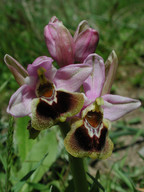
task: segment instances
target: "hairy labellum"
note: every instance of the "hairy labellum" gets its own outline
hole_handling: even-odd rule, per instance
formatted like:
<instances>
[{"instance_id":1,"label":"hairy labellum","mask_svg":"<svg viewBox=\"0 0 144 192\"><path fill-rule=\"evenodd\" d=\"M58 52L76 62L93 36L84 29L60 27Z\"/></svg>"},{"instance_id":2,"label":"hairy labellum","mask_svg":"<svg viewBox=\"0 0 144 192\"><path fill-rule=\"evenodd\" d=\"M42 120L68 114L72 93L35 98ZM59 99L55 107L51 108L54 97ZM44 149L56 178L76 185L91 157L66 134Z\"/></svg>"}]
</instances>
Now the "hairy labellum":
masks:
<instances>
[{"instance_id":1,"label":"hairy labellum","mask_svg":"<svg viewBox=\"0 0 144 192\"><path fill-rule=\"evenodd\" d=\"M78 143L80 147L86 151L90 151L88 150L94 151L98 151L102 150L103 146L104 148L107 133L107 129L108 128L104 127L103 126L101 130L98 138L95 134L91 135L90 135L88 130L83 126L79 128L75 131L75 133L74 134Z\"/></svg>"}]
</instances>

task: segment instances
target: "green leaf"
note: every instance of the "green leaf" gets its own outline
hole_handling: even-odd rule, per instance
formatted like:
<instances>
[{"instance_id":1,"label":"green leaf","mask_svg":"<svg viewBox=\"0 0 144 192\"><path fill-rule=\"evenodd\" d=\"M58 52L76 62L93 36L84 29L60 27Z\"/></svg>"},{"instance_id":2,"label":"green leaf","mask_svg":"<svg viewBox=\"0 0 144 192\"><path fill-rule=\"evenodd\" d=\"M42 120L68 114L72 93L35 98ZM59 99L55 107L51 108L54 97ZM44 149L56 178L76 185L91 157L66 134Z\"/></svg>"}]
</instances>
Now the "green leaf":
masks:
<instances>
[{"instance_id":1,"label":"green leaf","mask_svg":"<svg viewBox=\"0 0 144 192\"><path fill-rule=\"evenodd\" d=\"M25 162L22 163L22 167L20 171L18 173L17 177L20 178L32 169L32 168L36 162L40 161L41 158L47 153L49 154L44 160L42 165L36 170L30 179L30 182L36 183L41 179L43 175L49 168L56 159L58 148L58 146L56 136L56 131L55 129L51 129L53 130L47 132L46 130L45 130L39 139L41 139L35 143L32 147L27 156ZM26 189L25 190L26 192Z\"/></svg>"},{"instance_id":2,"label":"green leaf","mask_svg":"<svg viewBox=\"0 0 144 192\"><path fill-rule=\"evenodd\" d=\"M6 174L2 172L0 172L0 192L5 192L6 191L5 187L6 189L5 182L6 178Z\"/></svg>"},{"instance_id":3,"label":"green leaf","mask_svg":"<svg viewBox=\"0 0 144 192\"><path fill-rule=\"evenodd\" d=\"M139 157L143 160L144 160L144 156L140 153L138 153Z\"/></svg>"},{"instance_id":4,"label":"green leaf","mask_svg":"<svg viewBox=\"0 0 144 192\"><path fill-rule=\"evenodd\" d=\"M3 157L0 153L0 160L2 163L5 170L6 172L6 167L7 167L6 163L6 159L4 155Z\"/></svg>"},{"instance_id":5,"label":"green leaf","mask_svg":"<svg viewBox=\"0 0 144 192\"><path fill-rule=\"evenodd\" d=\"M132 119L127 122L131 125L132 124L137 124L141 123L141 118L140 117L136 117Z\"/></svg>"},{"instance_id":6,"label":"green leaf","mask_svg":"<svg viewBox=\"0 0 144 192\"><path fill-rule=\"evenodd\" d=\"M65 192L74 192L74 184L72 179L68 181L68 185L65 190Z\"/></svg>"},{"instance_id":7,"label":"green leaf","mask_svg":"<svg viewBox=\"0 0 144 192\"><path fill-rule=\"evenodd\" d=\"M126 192L126 189L122 189L124 188L119 185L114 183L111 184L111 188L110 192L112 191L119 192Z\"/></svg>"},{"instance_id":8,"label":"green leaf","mask_svg":"<svg viewBox=\"0 0 144 192\"><path fill-rule=\"evenodd\" d=\"M32 147L36 142L35 140L30 140L29 137L29 131L27 129L28 123L30 119L29 117L21 117L23 118L18 118L16 122L16 131L15 136L17 144L20 157L22 161L25 160L25 159Z\"/></svg>"},{"instance_id":9,"label":"green leaf","mask_svg":"<svg viewBox=\"0 0 144 192\"><path fill-rule=\"evenodd\" d=\"M101 184L100 185L100 181L99 183L98 180L100 177L99 171L98 171L95 177L94 177L88 173L87 173L89 177L93 180L93 183L91 187L90 192L99 192L99 188L100 189L104 192L105 192L105 190Z\"/></svg>"},{"instance_id":10,"label":"green leaf","mask_svg":"<svg viewBox=\"0 0 144 192\"><path fill-rule=\"evenodd\" d=\"M28 182L29 185L33 187L33 189L40 190L49 190L49 185L46 185L38 183L34 183Z\"/></svg>"},{"instance_id":11,"label":"green leaf","mask_svg":"<svg viewBox=\"0 0 144 192\"><path fill-rule=\"evenodd\" d=\"M133 191L135 190L134 184L133 183L130 179L127 174L124 173L119 169L117 163L114 167L115 172L120 179Z\"/></svg>"},{"instance_id":12,"label":"green leaf","mask_svg":"<svg viewBox=\"0 0 144 192\"><path fill-rule=\"evenodd\" d=\"M100 174L99 169L96 173L96 176L95 177L97 180L100 179Z\"/></svg>"},{"instance_id":13,"label":"green leaf","mask_svg":"<svg viewBox=\"0 0 144 192\"><path fill-rule=\"evenodd\" d=\"M144 137L144 132L143 128L141 131L139 129L126 126L127 125L115 125L115 127L119 130L113 131L115 132L110 132L110 137L113 139L117 138L121 136L131 135L135 135L140 133L142 137L143 135Z\"/></svg>"},{"instance_id":14,"label":"green leaf","mask_svg":"<svg viewBox=\"0 0 144 192\"><path fill-rule=\"evenodd\" d=\"M45 184L37 183L27 182L29 185L30 186L33 188L34 191L34 189L39 190L45 192L49 192L51 187L54 186L57 188L61 187L59 186L59 182L56 180L51 181L53 182L49 182L46 186Z\"/></svg>"},{"instance_id":15,"label":"green leaf","mask_svg":"<svg viewBox=\"0 0 144 192\"><path fill-rule=\"evenodd\" d=\"M49 154L46 154L34 167L34 168L25 175L12 189L13 191L18 192L19 192L22 187L27 181L36 170L36 168L37 170L39 166L40 168L40 166L44 160L47 156Z\"/></svg>"},{"instance_id":16,"label":"green leaf","mask_svg":"<svg viewBox=\"0 0 144 192\"><path fill-rule=\"evenodd\" d=\"M9 79L2 84L0 86L0 92L2 92L4 90L11 79L11 76Z\"/></svg>"},{"instance_id":17,"label":"green leaf","mask_svg":"<svg viewBox=\"0 0 144 192\"><path fill-rule=\"evenodd\" d=\"M52 185L50 189L50 192L60 192L58 188L53 185Z\"/></svg>"},{"instance_id":18,"label":"green leaf","mask_svg":"<svg viewBox=\"0 0 144 192\"><path fill-rule=\"evenodd\" d=\"M94 182L95 179L92 175L87 172L87 174Z\"/></svg>"}]
</instances>

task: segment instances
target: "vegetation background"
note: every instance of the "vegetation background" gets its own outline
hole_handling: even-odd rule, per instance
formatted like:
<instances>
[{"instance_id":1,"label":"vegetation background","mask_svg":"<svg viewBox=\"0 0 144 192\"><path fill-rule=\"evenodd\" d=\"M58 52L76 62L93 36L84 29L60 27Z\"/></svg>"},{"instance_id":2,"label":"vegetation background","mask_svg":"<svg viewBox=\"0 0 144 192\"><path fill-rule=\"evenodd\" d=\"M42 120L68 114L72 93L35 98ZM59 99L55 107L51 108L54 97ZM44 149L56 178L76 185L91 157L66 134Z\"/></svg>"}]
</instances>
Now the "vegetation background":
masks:
<instances>
[{"instance_id":1,"label":"vegetation background","mask_svg":"<svg viewBox=\"0 0 144 192\"><path fill-rule=\"evenodd\" d=\"M107 160L99 161L92 160L87 158L86 162L89 172L89 180L90 184L96 175L97 182L100 182L99 187L92 191L123 192L144 191L144 125L144 71L144 21L144 4L143 0L113 0L109 1L105 0L66 0L12 0L0 0L0 69L1 73L0 78L0 170L0 191L10 191L35 192L40 191L44 192L55 191L69 192L73 191L72 179L70 175L66 153L57 127L53 129L44 131L40 134L37 140L29 140L27 128L28 118L22 118L16 119L14 125L8 122L10 117L6 113L6 109L10 97L18 87L12 75L4 63L3 58L6 53L12 56L20 62L25 67L37 57L43 55L49 55L44 39L43 31L45 26L49 21L52 16L56 15L73 34L78 24L82 20L87 20L90 26L98 30L100 35L100 40L97 48L96 53L102 56L105 60L114 48L119 58L119 65L115 82L112 88L112 93L130 97L140 99L142 103L142 107L134 112L130 113L124 118L112 124L112 128L110 135L115 145L114 152L112 156ZM12 138L13 132L14 127L14 135Z\"/></svg>"}]
</instances>

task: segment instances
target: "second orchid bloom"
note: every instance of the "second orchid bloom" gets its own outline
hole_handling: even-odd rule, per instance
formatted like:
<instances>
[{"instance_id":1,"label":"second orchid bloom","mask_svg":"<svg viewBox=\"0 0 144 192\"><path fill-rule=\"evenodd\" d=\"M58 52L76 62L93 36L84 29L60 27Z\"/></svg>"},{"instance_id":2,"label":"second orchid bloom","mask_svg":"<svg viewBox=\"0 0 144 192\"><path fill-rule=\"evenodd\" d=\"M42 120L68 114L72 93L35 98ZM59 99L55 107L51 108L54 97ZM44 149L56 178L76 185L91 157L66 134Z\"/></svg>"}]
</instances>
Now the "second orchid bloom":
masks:
<instances>
[{"instance_id":1,"label":"second orchid bloom","mask_svg":"<svg viewBox=\"0 0 144 192\"><path fill-rule=\"evenodd\" d=\"M92 66L93 68L91 75L83 82L83 88L86 96L85 99L85 103L78 118L73 119L70 132L67 135L64 141L65 146L68 152L72 155L76 157L83 157L88 156L92 158L105 159L111 155L113 148L113 144L108 135L109 130L111 126L110 122L118 119L129 112L137 108L141 105L139 101L134 99L129 98L116 95L109 94L110 89L115 75L117 64L117 56L113 50L105 64L104 63L103 58L96 54L90 54L84 62Z\"/></svg>"}]
</instances>

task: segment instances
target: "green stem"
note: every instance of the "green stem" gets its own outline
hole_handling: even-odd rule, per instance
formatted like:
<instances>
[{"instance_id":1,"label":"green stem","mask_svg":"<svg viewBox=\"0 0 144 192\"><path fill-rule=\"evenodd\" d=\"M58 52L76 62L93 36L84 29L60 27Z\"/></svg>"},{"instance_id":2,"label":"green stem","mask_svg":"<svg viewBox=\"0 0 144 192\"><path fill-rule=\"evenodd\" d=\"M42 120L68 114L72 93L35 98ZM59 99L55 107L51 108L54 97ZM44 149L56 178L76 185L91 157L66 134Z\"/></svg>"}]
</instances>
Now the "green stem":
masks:
<instances>
[{"instance_id":1,"label":"green stem","mask_svg":"<svg viewBox=\"0 0 144 192\"><path fill-rule=\"evenodd\" d=\"M82 158L76 158L72 156L69 153L69 162L71 170L73 177L74 184L75 188L75 192L88 192L88 183L86 177L86 173L84 167L84 163ZM61 132L64 138L65 138L66 135L70 129L70 127L68 123L66 122L59 124Z\"/></svg>"},{"instance_id":2,"label":"green stem","mask_svg":"<svg viewBox=\"0 0 144 192\"><path fill-rule=\"evenodd\" d=\"M85 172L83 159L81 158L76 158L70 155L69 156L69 161L71 169L72 174L73 176L74 184L76 192L88 192L88 185Z\"/></svg>"},{"instance_id":3,"label":"green stem","mask_svg":"<svg viewBox=\"0 0 144 192\"><path fill-rule=\"evenodd\" d=\"M6 170L6 190L4 191L8 192L12 190L10 190L11 185L10 180L10 174L12 159L12 155L13 143L13 139L14 125L14 121L13 117L10 117L9 124L8 132L7 141L7 146L6 144L7 148L7 157L6 161L7 165Z\"/></svg>"}]
</instances>

